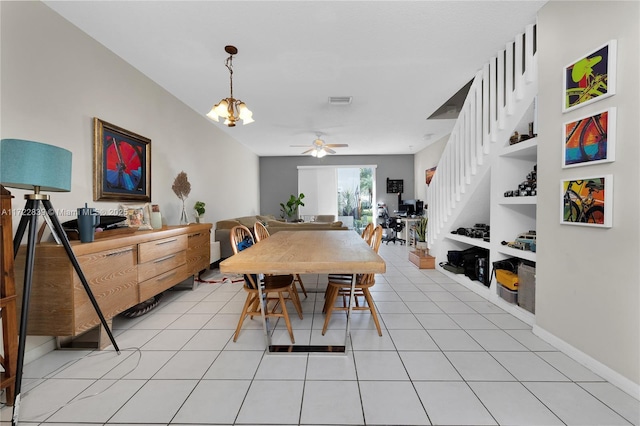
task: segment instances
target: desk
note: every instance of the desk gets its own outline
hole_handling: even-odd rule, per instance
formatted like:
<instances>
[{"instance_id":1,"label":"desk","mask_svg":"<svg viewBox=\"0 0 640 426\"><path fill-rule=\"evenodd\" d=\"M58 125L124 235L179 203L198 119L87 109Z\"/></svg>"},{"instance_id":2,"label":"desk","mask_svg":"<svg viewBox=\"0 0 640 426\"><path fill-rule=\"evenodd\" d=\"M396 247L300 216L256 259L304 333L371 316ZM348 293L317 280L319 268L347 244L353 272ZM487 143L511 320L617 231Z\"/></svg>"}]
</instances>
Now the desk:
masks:
<instances>
[{"instance_id":1,"label":"desk","mask_svg":"<svg viewBox=\"0 0 640 426\"><path fill-rule=\"evenodd\" d=\"M355 275L361 273L383 273L387 270L384 260L368 246L355 231L327 231L315 230L313 231L279 231L263 241L228 258L220 263L220 271L224 273L251 274L320 274L339 273ZM346 352L346 348L351 316L351 309L349 309L345 334L345 343L344 347L306 346L302 345L284 346L271 346L268 325L263 313L263 325L268 352ZM356 281L352 280L352 293ZM260 287L260 297L262 301L262 292Z\"/></svg>"},{"instance_id":2,"label":"desk","mask_svg":"<svg viewBox=\"0 0 640 426\"><path fill-rule=\"evenodd\" d=\"M413 217L405 217L400 219L404 222L404 227L401 236L401 238L405 239L407 248L415 246L414 236L412 230L415 224L422 219L419 217L411 218Z\"/></svg>"}]
</instances>

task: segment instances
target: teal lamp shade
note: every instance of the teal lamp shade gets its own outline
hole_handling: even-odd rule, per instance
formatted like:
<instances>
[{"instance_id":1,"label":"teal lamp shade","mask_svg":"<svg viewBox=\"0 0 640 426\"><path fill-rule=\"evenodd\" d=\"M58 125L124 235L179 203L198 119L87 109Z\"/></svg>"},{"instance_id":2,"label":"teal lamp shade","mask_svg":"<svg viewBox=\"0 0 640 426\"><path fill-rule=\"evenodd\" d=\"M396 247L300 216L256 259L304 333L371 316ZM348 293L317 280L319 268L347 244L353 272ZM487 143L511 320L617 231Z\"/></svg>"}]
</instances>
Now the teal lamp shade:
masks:
<instances>
[{"instance_id":1,"label":"teal lamp shade","mask_svg":"<svg viewBox=\"0 0 640 426\"><path fill-rule=\"evenodd\" d=\"M0 144L0 183L7 187L29 190L39 187L41 191L64 192L70 192L71 185L72 153L66 149L42 143L16 139L1 139Z\"/></svg>"}]
</instances>

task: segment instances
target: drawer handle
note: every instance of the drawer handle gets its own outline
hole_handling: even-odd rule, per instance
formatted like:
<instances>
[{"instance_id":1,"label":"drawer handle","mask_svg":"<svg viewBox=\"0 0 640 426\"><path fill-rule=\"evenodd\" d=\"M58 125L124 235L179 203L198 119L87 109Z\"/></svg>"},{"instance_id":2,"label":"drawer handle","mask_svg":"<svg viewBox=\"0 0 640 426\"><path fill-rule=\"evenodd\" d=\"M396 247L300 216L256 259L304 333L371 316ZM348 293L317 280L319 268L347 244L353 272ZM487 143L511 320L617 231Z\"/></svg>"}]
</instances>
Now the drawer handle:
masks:
<instances>
[{"instance_id":1,"label":"drawer handle","mask_svg":"<svg viewBox=\"0 0 640 426\"><path fill-rule=\"evenodd\" d=\"M127 249L119 251L106 254L106 257L119 255L122 254L133 251L133 248L128 248L130 249Z\"/></svg>"},{"instance_id":2,"label":"drawer handle","mask_svg":"<svg viewBox=\"0 0 640 426\"><path fill-rule=\"evenodd\" d=\"M172 272L172 273L158 279L156 280L159 281L163 281L168 279L176 275L176 271Z\"/></svg>"},{"instance_id":3,"label":"drawer handle","mask_svg":"<svg viewBox=\"0 0 640 426\"><path fill-rule=\"evenodd\" d=\"M203 234L199 233L195 233L197 234L192 234L187 237L191 238L193 237L197 237Z\"/></svg>"},{"instance_id":4,"label":"drawer handle","mask_svg":"<svg viewBox=\"0 0 640 426\"><path fill-rule=\"evenodd\" d=\"M175 257L177 255L173 254L172 254L156 260L155 259L154 263L160 263Z\"/></svg>"},{"instance_id":5,"label":"drawer handle","mask_svg":"<svg viewBox=\"0 0 640 426\"><path fill-rule=\"evenodd\" d=\"M157 243L155 244L158 245L162 245L170 243L177 241L177 238L174 239L165 241Z\"/></svg>"}]
</instances>

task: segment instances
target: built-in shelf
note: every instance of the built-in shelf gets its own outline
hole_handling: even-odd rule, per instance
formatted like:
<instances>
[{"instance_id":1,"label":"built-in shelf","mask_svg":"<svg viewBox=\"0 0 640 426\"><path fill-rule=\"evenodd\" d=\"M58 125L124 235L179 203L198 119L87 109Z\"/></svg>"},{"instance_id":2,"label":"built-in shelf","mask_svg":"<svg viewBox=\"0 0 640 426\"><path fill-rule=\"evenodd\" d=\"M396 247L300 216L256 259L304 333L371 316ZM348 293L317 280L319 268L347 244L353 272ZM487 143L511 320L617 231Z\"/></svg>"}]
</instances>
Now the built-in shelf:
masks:
<instances>
[{"instance_id":1,"label":"built-in shelf","mask_svg":"<svg viewBox=\"0 0 640 426\"><path fill-rule=\"evenodd\" d=\"M510 257L516 257L527 260L535 262L536 260L536 253L526 250L521 250L513 248L506 246L501 246L497 251L501 253Z\"/></svg>"},{"instance_id":2,"label":"built-in shelf","mask_svg":"<svg viewBox=\"0 0 640 426\"><path fill-rule=\"evenodd\" d=\"M490 248L490 242L485 241L479 238L472 238L456 234L448 234L444 238L457 241L474 246L480 247L489 250Z\"/></svg>"},{"instance_id":3,"label":"built-in shelf","mask_svg":"<svg viewBox=\"0 0 640 426\"><path fill-rule=\"evenodd\" d=\"M512 145L505 147L504 151L500 154L501 157L505 157L522 159L535 161L537 157L537 137L534 137L525 141Z\"/></svg>"},{"instance_id":4,"label":"built-in shelf","mask_svg":"<svg viewBox=\"0 0 640 426\"><path fill-rule=\"evenodd\" d=\"M499 199L499 204L504 205L537 205L537 196L519 196L517 197L503 197Z\"/></svg>"},{"instance_id":5,"label":"built-in shelf","mask_svg":"<svg viewBox=\"0 0 640 426\"><path fill-rule=\"evenodd\" d=\"M478 294L484 298L493 302L498 306L516 317L528 325L535 325L535 315L529 312L517 305L509 302L500 297L493 286L496 285L494 279L492 287L487 287L478 281L472 280L461 274L455 274L444 269L436 264L436 269L445 275L449 277L470 290Z\"/></svg>"}]
</instances>

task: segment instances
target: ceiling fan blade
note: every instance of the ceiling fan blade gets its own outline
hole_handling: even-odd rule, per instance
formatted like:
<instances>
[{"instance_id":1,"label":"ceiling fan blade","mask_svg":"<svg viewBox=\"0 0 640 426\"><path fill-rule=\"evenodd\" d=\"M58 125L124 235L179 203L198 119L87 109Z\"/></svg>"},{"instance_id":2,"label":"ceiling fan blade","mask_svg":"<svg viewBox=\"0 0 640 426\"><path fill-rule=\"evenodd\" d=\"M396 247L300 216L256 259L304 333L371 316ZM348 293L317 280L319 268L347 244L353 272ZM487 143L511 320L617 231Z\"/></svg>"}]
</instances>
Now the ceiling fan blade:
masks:
<instances>
[{"instance_id":1,"label":"ceiling fan blade","mask_svg":"<svg viewBox=\"0 0 640 426\"><path fill-rule=\"evenodd\" d=\"M309 153L315 150L315 148L310 148L312 149L309 149L301 153L301 155L304 155Z\"/></svg>"},{"instance_id":2,"label":"ceiling fan blade","mask_svg":"<svg viewBox=\"0 0 640 426\"><path fill-rule=\"evenodd\" d=\"M290 147L309 147L309 144L304 144L306 145L290 145Z\"/></svg>"},{"instance_id":3,"label":"ceiling fan blade","mask_svg":"<svg viewBox=\"0 0 640 426\"><path fill-rule=\"evenodd\" d=\"M323 146L327 147L336 148L344 147L348 147L348 144L326 144Z\"/></svg>"},{"instance_id":4,"label":"ceiling fan blade","mask_svg":"<svg viewBox=\"0 0 640 426\"><path fill-rule=\"evenodd\" d=\"M327 147L327 145L325 145L324 148L325 151L331 154L335 154L337 152Z\"/></svg>"}]
</instances>

